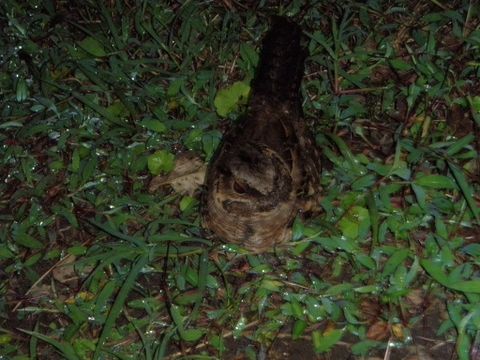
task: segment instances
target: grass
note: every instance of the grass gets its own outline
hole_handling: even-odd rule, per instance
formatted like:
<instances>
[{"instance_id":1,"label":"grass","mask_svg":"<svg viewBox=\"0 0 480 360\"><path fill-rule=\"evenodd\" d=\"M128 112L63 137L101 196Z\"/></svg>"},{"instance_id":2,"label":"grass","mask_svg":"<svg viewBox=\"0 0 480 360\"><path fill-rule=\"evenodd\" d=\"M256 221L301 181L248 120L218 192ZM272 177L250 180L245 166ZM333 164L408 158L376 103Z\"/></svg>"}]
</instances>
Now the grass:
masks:
<instances>
[{"instance_id":1,"label":"grass","mask_svg":"<svg viewBox=\"0 0 480 360\"><path fill-rule=\"evenodd\" d=\"M268 2L126 1L71 3L4 0L0 6L0 112L0 177L0 356L11 359L43 358L88 359L232 358L235 354L249 359L274 358L300 345L305 358L326 355L336 358L378 356L428 351L436 358L474 359L480 345L480 284L478 128L480 124L480 6L474 2L345 1L342 5L321 1L294 1L273 5ZM222 245L210 239L200 226L199 191L183 195L165 186L153 193L147 189L153 175L171 171L179 154L187 149L208 162L220 140L223 129L245 109L235 91L244 92L258 61L258 47L272 14L288 14L303 24L309 55L303 87L305 117L313 124L323 156L323 213L311 221L295 221L293 240L285 250L254 256L236 247Z\"/></svg>"}]
</instances>

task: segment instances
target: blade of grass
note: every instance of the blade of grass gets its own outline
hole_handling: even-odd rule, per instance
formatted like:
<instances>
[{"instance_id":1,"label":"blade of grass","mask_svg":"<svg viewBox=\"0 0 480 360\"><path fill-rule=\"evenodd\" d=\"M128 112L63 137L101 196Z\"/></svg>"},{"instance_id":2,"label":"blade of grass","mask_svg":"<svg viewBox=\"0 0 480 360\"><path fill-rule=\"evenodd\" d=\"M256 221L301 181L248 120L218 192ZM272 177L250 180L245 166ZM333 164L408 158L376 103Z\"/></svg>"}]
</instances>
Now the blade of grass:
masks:
<instances>
[{"instance_id":1,"label":"blade of grass","mask_svg":"<svg viewBox=\"0 0 480 360\"><path fill-rule=\"evenodd\" d=\"M375 198L373 192L369 191L366 198L371 224L372 232L372 248L371 250L372 252L374 247L378 246L379 242L378 243L379 225L380 221L379 218L379 214Z\"/></svg>"},{"instance_id":2,"label":"blade of grass","mask_svg":"<svg viewBox=\"0 0 480 360\"><path fill-rule=\"evenodd\" d=\"M200 308L202 304L206 288L208 272L208 253L205 249L199 257L199 264L198 287L198 291L200 295L196 301L190 317L190 322L195 320L199 318L200 312Z\"/></svg>"},{"instance_id":3,"label":"blade of grass","mask_svg":"<svg viewBox=\"0 0 480 360\"><path fill-rule=\"evenodd\" d=\"M474 199L474 193L472 187L468 183L463 172L454 164L448 161L448 166L454 177L469 208L477 221L480 221L479 209Z\"/></svg>"},{"instance_id":4,"label":"blade of grass","mask_svg":"<svg viewBox=\"0 0 480 360\"><path fill-rule=\"evenodd\" d=\"M112 228L108 223L104 224L100 223L93 219L88 219L88 222L102 231L118 239L126 241L132 243L141 248L145 247L146 243L143 238L139 237L130 236L120 232Z\"/></svg>"},{"instance_id":5,"label":"blade of grass","mask_svg":"<svg viewBox=\"0 0 480 360\"><path fill-rule=\"evenodd\" d=\"M77 92L73 92L72 95L75 98L86 106L90 108L96 112L108 121L114 124L127 128L131 129L132 127L131 125L123 121L118 120L116 117L111 114L103 107L93 102L85 96Z\"/></svg>"},{"instance_id":6,"label":"blade of grass","mask_svg":"<svg viewBox=\"0 0 480 360\"><path fill-rule=\"evenodd\" d=\"M17 329L25 333L35 337L55 347L63 355L65 359L70 360L80 360L80 358L75 351L72 345L68 343L64 343L44 335L35 331L31 331L23 329Z\"/></svg>"},{"instance_id":7,"label":"blade of grass","mask_svg":"<svg viewBox=\"0 0 480 360\"><path fill-rule=\"evenodd\" d=\"M107 339L111 334L116 321L122 310L126 299L134 285L137 278L141 271L148 262L149 259L147 254L143 254L138 257L119 291L104 325L100 336L97 343L93 358L95 360L99 358L103 349L103 346Z\"/></svg>"}]
</instances>

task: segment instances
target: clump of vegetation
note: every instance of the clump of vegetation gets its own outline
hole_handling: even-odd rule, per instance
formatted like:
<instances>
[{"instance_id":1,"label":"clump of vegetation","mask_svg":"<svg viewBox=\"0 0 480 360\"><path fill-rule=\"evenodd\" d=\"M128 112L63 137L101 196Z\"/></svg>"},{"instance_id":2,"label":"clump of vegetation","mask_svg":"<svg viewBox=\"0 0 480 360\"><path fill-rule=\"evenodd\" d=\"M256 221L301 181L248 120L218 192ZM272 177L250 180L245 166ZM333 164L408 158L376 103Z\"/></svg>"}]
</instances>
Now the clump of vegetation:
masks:
<instances>
[{"instance_id":1,"label":"clump of vegetation","mask_svg":"<svg viewBox=\"0 0 480 360\"><path fill-rule=\"evenodd\" d=\"M4 0L0 5L0 112L0 177L0 355L15 359L53 358L82 359L108 358L157 359L168 357L229 358L236 354L250 359L283 357L300 351L309 359L327 352L335 358L424 354L439 358L475 359L480 348L480 283L478 127L480 123L480 6L474 2L348 1L340 5L317 1L276 4L265 2L84 1L81 6L65 2ZM305 117L315 125L317 142L324 156L322 214L306 223L296 220L291 244L270 254L252 255L237 247L218 244L201 230L199 206L202 163L211 159L225 127L241 114L258 59L258 47L272 14L287 14L303 25L309 54L303 88ZM195 164L190 171L180 172L178 164ZM155 175L162 177L156 186L148 186ZM193 157L181 157L188 150Z\"/></svg>"}]
</instances>

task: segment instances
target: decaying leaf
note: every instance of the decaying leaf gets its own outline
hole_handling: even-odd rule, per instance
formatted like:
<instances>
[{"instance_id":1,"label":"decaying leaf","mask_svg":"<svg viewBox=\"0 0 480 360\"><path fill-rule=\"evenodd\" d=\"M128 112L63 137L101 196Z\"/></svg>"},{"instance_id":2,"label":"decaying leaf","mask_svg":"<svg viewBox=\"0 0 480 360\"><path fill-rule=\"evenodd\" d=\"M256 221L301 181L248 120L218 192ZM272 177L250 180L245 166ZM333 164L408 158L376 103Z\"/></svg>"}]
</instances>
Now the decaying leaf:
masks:
<instances>
[{"instance_id":1,"label":"decaying leaf","mask_svg":"<svg viewBox=\"0 0 480 360\"><path fill-rule=\"evenodd\" d=\"M168 185L172 187L174 191L180 194L184 194L193 195L196 190L203 184L206 170L206 164L198 157L192 153L188 152L177 155L174 169L170 174L157 176L152 179L149 185L149 192L154 192L160 187Z\"/></svg>"},{"instance_id":2,"label":"decaying leaf","mask_svg":"<svg viewBox=\"0 0 480 360\"><path fill-rule=\"evenodd\" d=\"M31 302L36 304L36 303L40 302L40 299L44 298L48 298L52 293L52 289L50 285L44 285L40 284L35 286L31 288L29 295L30 299Z\"/></svg>"},{"instance_id":3,"label":"decaying leaf","mask_svg":"<svg viewBox=\"0 0 480 360\"><path fill-rule=\"evenodd\" d=\"M53 269L52 274L55 280L63 284L65 284L77 279L77 275L76 275L74 267L74 263L76 259L76 257L72 255L69 255L63 259L60 264Z\"/></svg>"},{"instance_id":4,"label":"decaying leaf","mask_svg":"<svg viewBox=\"0 0 480 360\"><path fill-rule=\"evenodd\" d=\"M373 340L375 340L379 341L384 340L390 336L389 325L387 322L380 320L371 325L367 333L367 338Z\"/></svg>"}]
</instances>

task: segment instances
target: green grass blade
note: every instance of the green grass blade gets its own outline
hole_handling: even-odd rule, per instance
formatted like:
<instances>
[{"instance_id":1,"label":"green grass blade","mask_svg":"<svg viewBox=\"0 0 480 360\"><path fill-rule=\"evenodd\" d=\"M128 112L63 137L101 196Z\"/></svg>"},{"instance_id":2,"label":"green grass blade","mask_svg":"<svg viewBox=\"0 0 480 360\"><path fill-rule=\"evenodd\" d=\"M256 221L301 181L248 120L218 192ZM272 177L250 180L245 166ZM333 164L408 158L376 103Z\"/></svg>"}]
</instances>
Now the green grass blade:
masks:
<instances>
[{"instance_id":1,"label":"green grass blade","mask_svg":"<svg viewBox=\"0 0 480 360\"><path fill-rule=\"evenodd\" d=\"M141 271L148 262L149 259L146 253L138 257L134 263L128 275L118 293L103 327L102 331L97 343L93 358L95 360L99 358L103 350L103 345L111 334L117 319L121 312L125 303L127 297L134 286L135 282Z\"/></svg>"},{"instance_id":2,"label":"green grass blade","mask_svg":"<svg viewBox=\"0 0 480 360\"><path fill-rule=\"evenodd\" d=\"M72 345L54 339L35 331L30 331L22 329L18 329L21 331L32 336L36 337L41 340L44 341L53 346L63 355L65 359L70 360L81 360L76 353Z\"/></svg>"},{"instance_id":3,"label":"green grass blade","mask_svg":"<svg viewBox=\"0 0 480 360\"><path fill-rule=\"evenodd\" d=\"M475 197L473 189L468 183L463 172L454 164L448 161L448 166L454 177L468 206L473 214L477 221L480 221L480 216L479 209L475 201Z\"/></svg>"}]
</instances>

